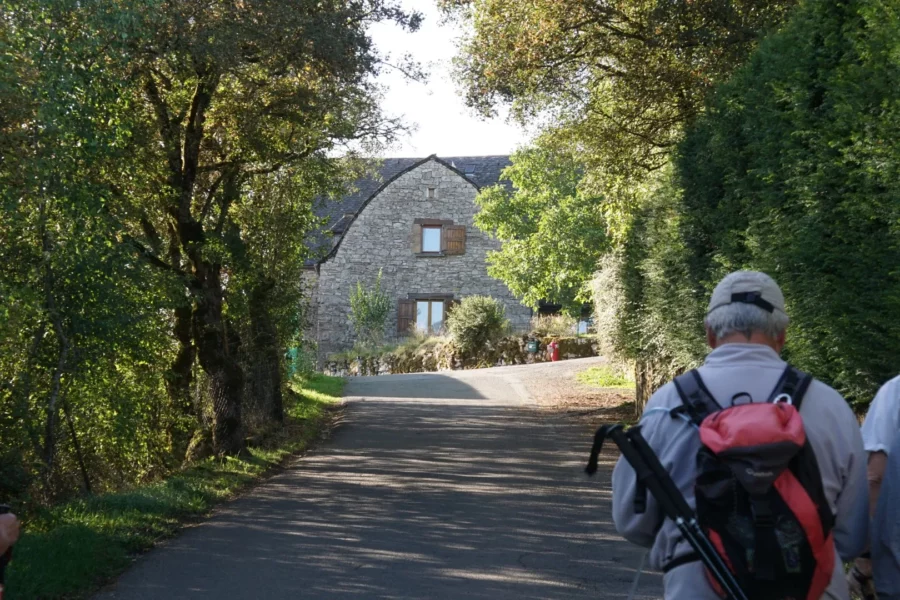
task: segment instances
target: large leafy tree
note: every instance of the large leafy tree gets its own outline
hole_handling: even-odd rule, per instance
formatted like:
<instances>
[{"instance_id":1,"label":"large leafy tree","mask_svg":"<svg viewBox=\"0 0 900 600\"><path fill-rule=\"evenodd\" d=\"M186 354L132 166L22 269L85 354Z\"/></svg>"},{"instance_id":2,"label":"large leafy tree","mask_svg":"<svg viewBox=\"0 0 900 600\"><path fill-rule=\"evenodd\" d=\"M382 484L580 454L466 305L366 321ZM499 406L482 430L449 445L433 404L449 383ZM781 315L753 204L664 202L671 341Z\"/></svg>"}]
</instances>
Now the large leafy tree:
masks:
<instances>
[{"instance_id":1,"label":"large leafy tree","mask_svg":"<svg viewBox=\"0 0 900 600\"><path fill-rule=\"evenodd\" d=\"M583 167L571 153L553 146L548 139L546 144L519 151L512 156L512 165L502 173L513 186L498 185L482 190L476 200L480 208L475 220L476 225L502 241L501 248L488 254L488 273L504 281L515 295L535 309L542 300L561 304L565 310L578 314L589 297L585 282L590 280L599 259L609 247L606 222L599 199L579 185L583 176Z\"/></svg>"},{"instance_id":2,"label":"large leafy tree","mask_svg":"<svg viewBox=\"0 0 900 600\"><path fill-rule=\"evenodd\" d=\"M116 78L105 69L109 48L61 3L18 2L7 5L0 43L5 59L0 67L0 145L3 154L0 163L0 251L0 377L2 489L9 496L23 493L35 472L41 472L44 492L67 487L66 477L76 473L85 489L91 490L90 470L135 476L152 461L149 455L165 451L168 435L178 428L163 405L156 404L160 370L152 361L167 357L164 313L173 281L134 258L133 250L117 242L118 226L110 217L104 199L108 181L127 177L129 129L124 125L129 103L115 92ZM115 372L125 374L126 384L114 387ZM130 430L130 437L118 437L122 430ZM84 59L73 63L72 53Z\"/></svg>"},{"instance_id":3,"label":"large leafy tree","mask_svg":"<svg viewBox=\"0 0 900 600\"><path fill-rule=\"evenodd\" d=\"M382 119L370 78L379 66L365 29L374 20L391 19L415 28L419 17L410 17L383 0L355 2L244 1L170 5L151 2L131 13L128 76L137 84L133 100L145 126L142 161L156 186L134 202L139 212L134 238L142 238L153 264L178 273L186 283L190 309L176 313L181 351L173 376L173 387L183 395L188 388L194 351L208 379L213 412L213 444L218 453L235 453L242 448L241 411L244 380L236 352L238 343L227 320L224 236L232 211L252 177L273 173L333 149L337 144L386 138L397 124Z\"/></svg>"},{"instance_id":4,"label":"large leafy tree","mask_svg":"<svg viewBox=\"0 0 900 600\"><path fill-rule=\"evenodd\" d=\"M793 360L829 381L855 400L867 401L882 382L895 374L900 331L897 326L900 248L898 233L897 175L900 164L900 150L894 133L900 125L900 108L895 91L900 83L897 34L900 16L895 3L878 0L859 0L837 3L817 0L807 3L778 35L769 38L747 67L718 92L708 114L688 135L679 159L686 223L685 237L693 258L692 270L698 281L711 280L727 269L750 265L769 271L782 283L794 324L787 348Z\"/></svg>"},{"instance_id":5,"label":"large leafy tree","mask_svg":"<svg viewBox=\"0 0 900 600\"><path fill-rule=\"evenodd\" d=\"M900 125L900 108L895 91L900 83L897 32L900 16L895 3L882 0L827 1L813 0L804 4L778 33L766 39L745 67L716 90L703 117L688 131L678 150L675 171L637 218L618 271L627 297L621 308L619 348L628 355L656 366L663 375L695 364L704 354L699 341L703 306L716 282L728 271L745 267L771 272L783 288L792 320L786 349L789 360L839 389L849 399L863 406L886 379L896 375L896 355L900 346L898 319L900 291L897 186L900 152L894 133Z\"/></svg>"},{"instance_id":6,"label":"large leafy tree","mask_svg":"<svg viewBox=\"0 0 900 600\"><path fill-rule=\"evenodd\" d=\"M613 225L619 230L643 195L647 173L665 165L685 123L692 122L701 111L706 93L744 61L761 35L782 21L795 0L744 0L725 2L674 2L655 0L615 0L610 2L542 0L524 3L513 0L441 0L446 11L464 21L470 28L457 62L457 73L470 105L488 115L499 105L511 105L515 119L527 125L538 123L558 141L578 153L586 169L584 184L612 208Z\"/></svg>"},{"instance_id":7,"label":"large leafy tree","mask_svg":"<svg viewBox=\"0 0 900 600\"><path fill-rule=\"evenodd\" d=\"M301 328L303 239L314 222L309 210L312 197L339 189L351 163L330 158L343 149L377 144L397 129L397 123L381 118L371 80L380 62L365 32L372 20L391 19L413 28L419 20L382 1L277 2L261 1L185 3L139 0L130 3L15 0L5 3L0 20L0 408L0 486L7 497L39 497L132 482L180 464L198 417L210 412L216 451L228 454L242 449L244 392L249 391L268 419L280 419L281 353ZM211 407L197 406L194 399L212 397ZM262 366L244 377L244 365Z\"/></svg>"}]
</instances>

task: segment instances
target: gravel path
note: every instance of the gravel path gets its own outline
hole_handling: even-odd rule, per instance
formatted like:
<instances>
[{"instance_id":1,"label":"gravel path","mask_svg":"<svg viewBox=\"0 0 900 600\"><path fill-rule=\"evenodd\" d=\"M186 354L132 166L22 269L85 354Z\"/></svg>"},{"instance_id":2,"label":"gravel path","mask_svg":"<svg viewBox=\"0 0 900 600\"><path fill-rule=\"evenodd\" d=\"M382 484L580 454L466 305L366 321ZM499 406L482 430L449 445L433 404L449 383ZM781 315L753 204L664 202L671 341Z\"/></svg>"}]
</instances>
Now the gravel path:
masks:
<instances>
[{"instance_id":1,"label":"gravel path","mask_svg":"<svg viewBox=\"0 0 900 600\"><path fill-rule=\"evenodd\" d=\"M626 598L641 551L617 538L609 518L609 454L599 477L589 480L582 471L591 440L583 424L546 416L533 408L567 385L585 360L568 364L509 367L456 373L358 378L350 382L343 421L329 442L247 495L225 506L210 519L139 559L134 567L97 599L300 598L406 598L520 600L551 598ZM659 577L645 574L637 598L659 598Z\"/></svg>"}]
</instances>

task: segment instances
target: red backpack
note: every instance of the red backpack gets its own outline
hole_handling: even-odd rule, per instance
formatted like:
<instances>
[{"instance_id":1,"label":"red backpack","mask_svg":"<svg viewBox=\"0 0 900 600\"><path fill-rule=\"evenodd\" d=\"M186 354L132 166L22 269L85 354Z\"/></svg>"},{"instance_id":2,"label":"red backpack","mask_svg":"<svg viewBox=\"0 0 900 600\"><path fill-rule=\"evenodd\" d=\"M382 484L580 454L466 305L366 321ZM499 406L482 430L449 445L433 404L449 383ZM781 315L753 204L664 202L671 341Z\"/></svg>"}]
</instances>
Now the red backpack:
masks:
<instances>
[{"instance_id":1,"label":"red backpack","mask_svg":"<svg viewBox=\"0 0 900 600\"><path fill-rule=\"evenodd\" d=\"M674 382L684 405L675 411L684 413L699 429L702 447L697 456L696 507L698 522L751 600L819 600L831 581L835 565L835 550L832 535L834 520L826 498L816 458L807 439L799 408L813 378L788 366L766 403L746 403L723 409L710 393L696 370L677 377ZM699 558L690 554L667 565L666 571ZM714 588L722 595L719 585L710 578Z\"/></svg>"}]
</instances>

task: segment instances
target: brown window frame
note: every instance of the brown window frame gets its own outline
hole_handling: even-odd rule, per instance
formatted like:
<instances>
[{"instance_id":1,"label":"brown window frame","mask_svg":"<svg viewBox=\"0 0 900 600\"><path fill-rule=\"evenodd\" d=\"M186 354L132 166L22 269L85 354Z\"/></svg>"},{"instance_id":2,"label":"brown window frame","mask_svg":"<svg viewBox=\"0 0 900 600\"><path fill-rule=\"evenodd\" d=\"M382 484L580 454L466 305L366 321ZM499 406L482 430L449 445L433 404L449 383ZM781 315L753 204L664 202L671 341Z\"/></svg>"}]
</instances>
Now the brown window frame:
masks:
<instances>
[{"instance_id":1,"label":"brown window frame","mask_svg":"<svg viewBox=\"0 0 900 600\"><path fill-rule=\"evenodd\" d=\"M443 302L444 323L457 302L454 298L454 294L440 293L408 293L405 298L401 297L398 304L398 334L402 337L410 334L413 330L417 330L418 302L428 302L428 333L439 333L432 329L431 323L432 313L432 303ZM403 305L407 305L408 309L404 311Z\"/></svg>"},{"instance_id":2,"label":"brown window frame","mask_svg":"<svg viewBox=\"0 0 900 600\"><path fill-rule=\"evenodd\" d=\"M418 328L418 303L426 303L428 307L427 312L427 328L423 333L432 334L440 333L443 328L446 321L446 315L448 304L446 300L434 299L417 299L413 301L417 304L415 308L417 320L415 326L416 330L420 331L424 331ZM439 303L442 307L442 314L441 329L435 330L432 323L433 306Z\"/></svg>"}]
</instances>

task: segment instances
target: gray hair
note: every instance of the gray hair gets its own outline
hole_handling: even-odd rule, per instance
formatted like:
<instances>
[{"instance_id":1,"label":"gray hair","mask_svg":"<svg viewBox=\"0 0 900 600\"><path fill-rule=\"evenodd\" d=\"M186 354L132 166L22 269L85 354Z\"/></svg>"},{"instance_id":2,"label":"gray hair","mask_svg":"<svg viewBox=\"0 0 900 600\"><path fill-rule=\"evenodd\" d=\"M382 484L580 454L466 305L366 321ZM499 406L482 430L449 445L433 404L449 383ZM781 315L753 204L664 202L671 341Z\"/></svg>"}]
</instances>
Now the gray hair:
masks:
<instances>
[{"instance_id":1,"label":"gray hair","mask_svg":"<svg viewBox=\"0 0 900 600\"><path fill-rule=\"evenodd\" d=\"M748 338L755 332L760 332L770 337L775 338L786 331L789 321L788 315L777 309L771 313L755 305L743 303L732 303L720 306L708 313L705 319L705 325L713 332L717 339L721 339L735 333L740 333Z\"/></svg>"}]
</instances>

